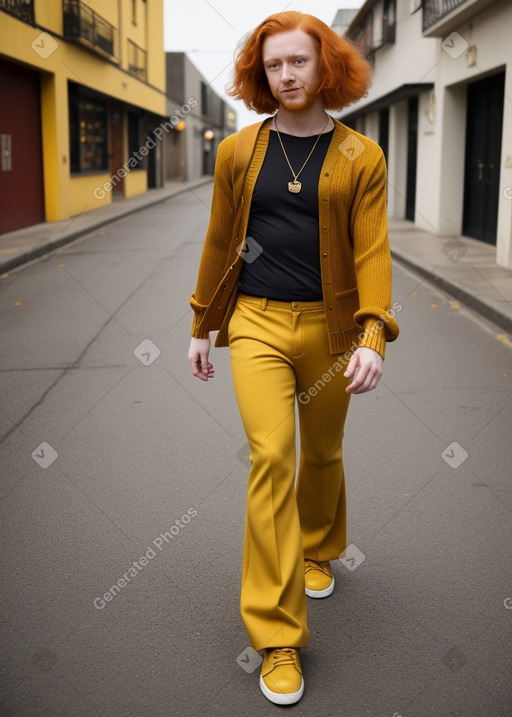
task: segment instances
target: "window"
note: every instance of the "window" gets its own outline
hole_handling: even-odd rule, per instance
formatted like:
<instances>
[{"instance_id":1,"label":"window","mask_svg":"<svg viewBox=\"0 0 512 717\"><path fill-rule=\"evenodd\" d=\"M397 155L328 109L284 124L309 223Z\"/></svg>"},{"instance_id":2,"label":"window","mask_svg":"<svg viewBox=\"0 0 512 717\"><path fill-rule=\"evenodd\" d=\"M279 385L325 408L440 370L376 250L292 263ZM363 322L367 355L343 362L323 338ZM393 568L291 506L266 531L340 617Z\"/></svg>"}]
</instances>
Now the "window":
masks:
<instances>
[{"instance_id":1,"label":"window","mask_svg":"<svg viewBox=\"0 0 512 717\"><path fill-rule=\"evenodd\" d=\"M201 114L204 116L209 116L209 105L208 88L207 83L201 82Z\"/></svg>"},{"instance_id":2,"label":"window","mask_svg":"<svg viewBox=\"0 0 512 717\"><path fill-rule=\"evenodd\" d=\"M368 61L369 60L373 49L373 12L370 10L364 18L360 35L359 35L357 43L359 49Z\"/></svg>"},{"instance_id":3,"label":"window","mask_svg":"<svg viewBox=\"0 0 512 717\"><path fill-rule=\"evenodd\" d=\"M128 112L128 154L130 158L137 157L137 153L141 146L140 137L140 115L134 112ZM140 162L136 169L140 168Z\"/></svg>"},{"instance_id":4,"label":"window","mask_svg":"<svg viewBox=\"0 0 512 717\"><path fill-rule=\"evenodd\" d=\"M395 43L396 15L396 0L385 0L384 5L383 26L383 30L382 34L383 44L388 43Z\"/></svg>"},{"instance_id":5,"label":"window","mask_svg":"<svg viewBox=\"0 0 512 717\"><path fill-rule=\"evenodd\" d=\"M71 173L99 172L108 170L109 163L108 152L107 112L106 101L71 82L69 88L70 157Z\"/></svg>"}]
</instances>

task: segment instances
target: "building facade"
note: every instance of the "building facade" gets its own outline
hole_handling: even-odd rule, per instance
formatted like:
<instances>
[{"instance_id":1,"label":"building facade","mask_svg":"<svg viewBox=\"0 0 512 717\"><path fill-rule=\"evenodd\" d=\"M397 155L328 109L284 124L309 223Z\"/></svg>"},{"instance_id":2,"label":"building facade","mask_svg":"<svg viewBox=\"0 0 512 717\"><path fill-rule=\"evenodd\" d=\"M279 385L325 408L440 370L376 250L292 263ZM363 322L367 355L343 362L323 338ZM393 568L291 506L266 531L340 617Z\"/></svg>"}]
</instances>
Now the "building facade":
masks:
<instances>
[{"instance_id":1,"label":"building facade","mask_svg":"<svg viewBox=\"0 0 512 717\"><path fill-rule=\"evenodd\" d=\"M374 66L373 84L367 96L341 113L340 120L380 143L387 158L389 179L389 212L392 217L409 219L423 229L442 235L465 235L496 246L496 262L512 270L512 101L512 44L509 39L509 30L512 25L512 4L507 0L367 0L349 25L346 35L359 46Z\"/></svg>"},{"instance_id":2,"label":"building facade","mask_svg":"<svg viewBox=\"0 0 512 717\"><path fill-rule=\"evenodd\" d=\"M169 133L166 142L166 179L173 180L191 181L213 173L218 146L221 140L236 130L236 114L230 105L217 95L186 54L181 52L167 52L166 57L168 105L167 112L172 119L175 131Z\"/></svg>"},{"instance_id":3,"label":"building facade","mask_svg":"<svg viewBox=\"0 0 512 717\"><path fill-rule=\"evenodd\" d=\"M111 203L114 198L127 198L164 184L164 160L163 143L154 132L165 119L166 108L165 83L165 55L163 43L163 0L87 0L0 0L0 89L1 93L0 128L2 163L0 170L0 233L43 221L58 221Z\"/></svg>"}]
</instances>

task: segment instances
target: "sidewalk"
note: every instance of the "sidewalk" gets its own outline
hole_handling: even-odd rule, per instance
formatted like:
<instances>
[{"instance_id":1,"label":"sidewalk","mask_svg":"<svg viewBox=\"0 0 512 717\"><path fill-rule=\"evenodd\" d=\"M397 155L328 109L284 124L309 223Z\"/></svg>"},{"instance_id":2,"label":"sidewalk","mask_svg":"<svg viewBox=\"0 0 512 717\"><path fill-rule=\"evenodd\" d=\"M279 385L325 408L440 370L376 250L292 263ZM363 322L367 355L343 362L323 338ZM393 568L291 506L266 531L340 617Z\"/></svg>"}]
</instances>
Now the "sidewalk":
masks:
<instances>
[{"instance_id":1,"label":"sidewalk","mask_svg":"<svg viewBox=\"0 0 512 717\"><path fill-rule=\"evenodd\" d=\"M129 199L116 201L109 205L59 222L41 223L0 235L0 275L28 262L78 238L103 227L103 226L140 210L159 203L213 181L211 175L191 182L175 181L167 182L163 188L149 190L145 193Z\"/></svg>"},{"instance_id":2,"label":"sidewalk","mask_svg":"<svg viewBox=\"0 0 512 717\"><path fill-rule=\"evenodd\" d=\"M466 237L438 236L416 228L410 221L389 219L390 240L393 257L501 327L504 331L512 333L512 272L495 265L495 247ZM164 188L151 190L132 199L116 202L106 207L59 222L38 224L13 232L0 235L0 276L11 270L118 219L196 188L213 180L210 176L187 184L179 181L167 183Z\"/></svg>"},{"instance_id":3,"label":"sidewalk","mask_svg":"<svg viewBox=\"0 0 512 717\"><path fill-rule=\"evenodd\" d=\"M497 265L495 260L496 250L494 246L463 236L439 236L416 228L412 223L405 220L389 219L389 231L391 248L394 259L406 265L462 302L499 326L506 332L512 333L512 272Z\"/></svg>"}]
</instances>

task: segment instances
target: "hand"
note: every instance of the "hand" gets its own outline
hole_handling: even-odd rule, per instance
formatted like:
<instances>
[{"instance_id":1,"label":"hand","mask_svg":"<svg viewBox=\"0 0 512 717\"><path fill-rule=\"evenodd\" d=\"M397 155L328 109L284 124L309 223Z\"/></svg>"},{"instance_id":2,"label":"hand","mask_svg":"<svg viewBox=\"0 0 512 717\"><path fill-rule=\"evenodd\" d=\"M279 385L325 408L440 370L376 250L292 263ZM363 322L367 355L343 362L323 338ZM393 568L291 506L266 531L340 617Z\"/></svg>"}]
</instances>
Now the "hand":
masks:
<instances>
[{"instance_id":1,"label":"hand","mask_svg":"<svg viewBox=\"0 0 512 717\"><path fill-rule=\"evenodd\" d=\"M203 381L207 381L214 378L214 369L212 364L208 362L208 358L210 349L210 339L202 339L192 338L190 345L188 356L188 359L191 366L193 375Z\"/></svg>"},{"instance_id":2,"label":"hand","mask_svg":"<svg viewBox=\"0 0 512 717\"><path fill-rule=\"evenodd\" d=\"M346 389L346 393L361 394L370 391L376 387L382 374L383 360L379 353L367 347L359 347L352 356L344 374L345 378L354 375L354 379Z\"/></svg>"}]
</instances>

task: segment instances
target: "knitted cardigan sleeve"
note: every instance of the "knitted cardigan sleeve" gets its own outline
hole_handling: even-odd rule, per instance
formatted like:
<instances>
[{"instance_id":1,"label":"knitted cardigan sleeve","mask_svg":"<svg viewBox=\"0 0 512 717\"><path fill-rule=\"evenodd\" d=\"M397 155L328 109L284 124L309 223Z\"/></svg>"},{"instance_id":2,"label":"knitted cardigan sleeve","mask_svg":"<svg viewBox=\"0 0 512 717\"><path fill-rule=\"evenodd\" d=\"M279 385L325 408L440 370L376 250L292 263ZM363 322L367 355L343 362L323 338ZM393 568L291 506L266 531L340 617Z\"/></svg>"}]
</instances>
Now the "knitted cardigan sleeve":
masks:
<instances>
[{"instance_id":1,"label":"knitted cardigan sleeve","mask_svg":"<svg viewBox=\"0 0 512 717\"><path fill-rule=\"evenodd\" d=\"M229 251L235 220L235 210L233 198L233 157L236 135L230 135L220 143L217 154L214 177L214 185L210 218L202 253L195 292L190 296L190 304L194 312L194 316L191 334L196 338L208 338L209 332L207 328L200 330L199 325L208 305L224 275L229 258Z\"/></svg>"},{"instance_id":2,"label":"knitted cardigan sleeve","mask_svg":"<svg viewBox=\"0 0 512 717\"><path fill-rule=\"evenodd\" d=\"M351 214L351 229L354 261L359 297L359 307L354 316L354 321L365 331L358 345L374 349L384 357L386 341L392 341L397 338L399 332L398 325L391 311L392 267L387 225L387 179L385 159L381 150L375 146L375 153L367 152L374 157L367 157L354 198Z\"/></svg>"}]
</instances>

